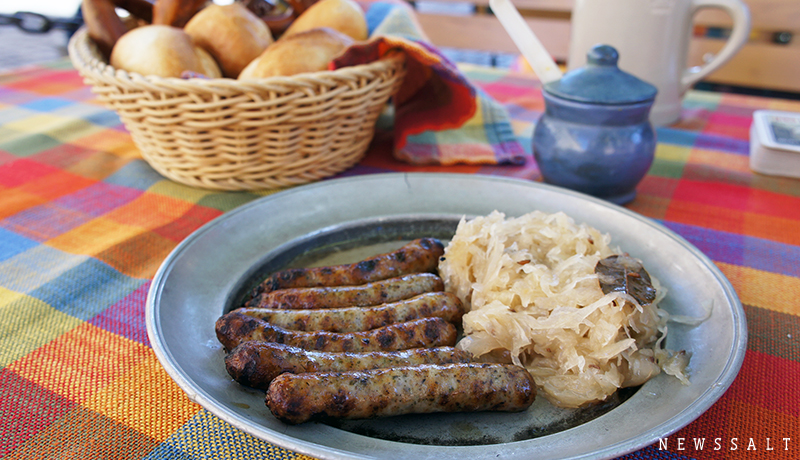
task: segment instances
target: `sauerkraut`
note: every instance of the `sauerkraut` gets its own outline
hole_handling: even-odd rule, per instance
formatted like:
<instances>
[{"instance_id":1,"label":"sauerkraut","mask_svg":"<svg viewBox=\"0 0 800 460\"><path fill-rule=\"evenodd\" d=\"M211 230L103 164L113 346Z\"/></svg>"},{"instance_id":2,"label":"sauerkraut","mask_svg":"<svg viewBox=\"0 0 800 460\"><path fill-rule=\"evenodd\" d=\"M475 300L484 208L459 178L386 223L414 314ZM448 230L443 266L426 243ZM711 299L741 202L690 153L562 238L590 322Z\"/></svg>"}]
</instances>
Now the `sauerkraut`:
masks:
<instances>
[{"instance_id":1,"label":"sauerkraut","mask_svg":"<svg viewBox=\"0 0 800 460\"><path fill-rule=\"evenodd\" d=\"M621 387L640 385L663 369L687 383L686 371L687 353L673 353L660 347L665 336L668 315L657 305L666 293L655 278L656 299L644 306L625 292L604 293L594 269L599 260L622 252L611 244L611 237L589 226L577 224L564 213L549 214L537 211L515 218L507 218L497 210L489 215L461 221L440 262L439 269L447 290L457 295L464 303L467 312L463 318L464 337L457 346L484 360L513 362L528 369L544 396L554 404L563 407L576 407L606 399Z\"/></svg>"}]
</instances>

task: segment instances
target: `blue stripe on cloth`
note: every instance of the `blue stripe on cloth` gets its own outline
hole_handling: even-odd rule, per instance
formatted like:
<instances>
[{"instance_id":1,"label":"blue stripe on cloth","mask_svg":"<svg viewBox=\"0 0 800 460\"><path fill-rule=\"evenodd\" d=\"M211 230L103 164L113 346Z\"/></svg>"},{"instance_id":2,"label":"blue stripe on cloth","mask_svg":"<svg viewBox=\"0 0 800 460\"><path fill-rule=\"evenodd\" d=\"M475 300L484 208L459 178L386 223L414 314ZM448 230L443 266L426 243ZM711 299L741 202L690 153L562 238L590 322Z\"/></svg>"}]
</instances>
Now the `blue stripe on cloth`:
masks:
<instances>
[{"instance_id":1,"label":"blue stripe on cloth","mask_svg":"<svg viewBox=\"0 0 800 460\"><path fill-rule=\"evenodd\" d=\"M83 117L83 119L95 125L111 128L115 128L122 127L122 123L119 117L115 112L105 111L98 111L98 112L87 115Z\"/></svg>"},{"instance_id":2,"label":"blue stripe on cloth","mask_svg":"<svg viewBox=\"0 0 800 460\"><path fill-rule=\"evenodd\" d=\"M91 220L93 217L83 212L68 209L53 203L46 203L25 210L0 221L0 226L37 241L42 242L67 232Z\"/></svg>"},{"instance_id":3,"label":"blue stripe on cloth","mask_svg":"<svg viewBox=\"0 0 800 460\"><path fill-rule=\"evenodd\" d=\"M33 247L37 246L37 242L8 230L0 228L0 262L4 261Z\"/></svg>"},{"instance_id":4,"label":"blue stripe on cloth","mask_svg":"<svg viewBox=\"0 0 800 460\"><path fill-rule=\"evenodd\" d=\"M748 155L749 151L750 145L748 140L734 139L718 135L697 133L676 129L661 127L656 129L657 141L662 143L716 150L721 150L727 152L744 155Z\"/></svg>"},{"instance_id":5,"label":"blue stripe on cloth","mask_svg":"<svg viewBox=\"0 0 800 460\"><path fill-rule=\"evenodd\" d=\"M661 127L656 129L657 141L660 143L664 143L691 147L694 145L697 139L698 135L697 133L681 130Z\"/></svg>"},{"instance_id":6,"label":"blue stripe on cloth","mask_svg":"<svg viewBox=\"0 0 800 460\"><path fill-rule=\"evenodd\" d=\"M480 105L484 128L487 141L491 146L496 146L510 138L514 138L513 132L508 121L503 119L504 117L499 113L499 109L496 105L484 100ZM484 92L480 91L482 97Z\"/></svg>"},{"instance_id":7,"label":"blue stripe on cloth","mask_svg":"<svg viewBox=\"0 0 800 460\"><path fill-rule=\"evenodd\" d=\"M51 282L44 284L29 292L30 296L41 300L59 311L85 321L96 316L102 311L126 297L148 281L147 280L128 277L102 262L92 258L88 258L83 262L62 273Z\"/></svg>"},{"instance_id":8,"label":"blue stripe on cloth","mask_svg":"<svg viewBox=\"0 0 800 460\"><path fill-rule=\"evenodd\" d=\"M377 28L394 8L398 8L400 5L384 2L377 1L372 3L371 3L365 14L365 18L368 26L368 33L371 35L373 31Z\"/></svg>"},{"instance_id":9,"label":"blue stripe on cloth","mask_svg":"<svg viewBox=\"0 0 800 460\"><path fill-rule=\"evenodd\" d=\"M51 281L65 272L74 268L87 260L90 256L70 254L45 245L39 245L0 262L0 286L18 292L26 294Z\"/></svg>"},{"instance_id":10,"label":"blue stripe on cloth","mask_svg":"<svg viewBox=\"0 0 800 460\"><path fill-rule=\"evenodd\" d=\"M780 243L758 238L670 222L663 222L666 226L685 238L713 260L734 265L750 267L759 270L795 277L800 277L800 247Z\"/></svg>"},{"instance_id":11,"label":"blue stripe on cloth","mask_svg":"<svg viewBox=\"0 0 800 460\"><path fill-rule=\"evenodd\" d=\"M513 130L507 113L505 107L492 99L489 95L479 88L478 93L481 102L480 105L482 113L483 128L488 143L492 146L495 156L499 164L524 164L526 155L525 151L519 143Z\"/></svg>"},{"instance_id":12,"label":"blue stripe on cloth","mask_svg":"<svg viewBox=\"0 0 800 460\"><path fill-rule=\"evenodd\" d=\"M64 207L95 217L101 216L130 202L141 196L144 192L138 188L134 188L103 182L98 182L66 196L59 198L55 202Z\"/></svg>"},{"instance_id":13,"label":"blue stripe on cloth","mask_svg":"<svg viewBox=\"0 0 800 460\"><path fill-rule=\"evenodd\" d=\"M403 148L407 148L411 145L422 145L426 146L426 151L429 147L433 152L438 152L437 143L438 145L436 134L435 132L429 130L418 134L408 135L407 138L407 145Z\"/></svg>"},{"instance_id":14,"label":"blue stripe on cloth","mask_svg":"<svg viewBox=\"0 0 800 460\"><path fill-rule=\"evenodd\" d=\"M287 450L243 432L203 409L199 411L161 444L143 460L180 460L189 459L196 460L213 458L218 459L264 459L285 460L296 459L301 455ZM196 442L202 438L207 442L201 443Z\"/></svg>"},{"instance_id":15,"label":"blue stripe on cloth","mask_svg":"<svg viewBox=\"0 0 800 460\"><path fill-rule=\"evenodd\" d=\"M37 113L31 110L26 110L19 107L13 106L7 106L0 109L0 126L4 125L8 123L32 117ZM3 103L7 103L5 100Z\"/></svg>"},{"instance_id":16,"label":"blue stripe on cloth","mask_svg":"<svg viewBox=\"0 0 800 460\"><path fill-rule=\"evenodd\" d=\"M41 112L52 112L63 107L75 104L75 102L66 99L55 97L43 97L21 105L21 107Z\"/></svg>"},{"instance_id":17,"label":"blue stripe on cloth","mask_svg":"<svg viewBox=\"0 0 800 460\"><path fill-rule=\"evenodd\" d=\"M123 186L141 190L148 190L152 185L166 179L156 171L143 160L135 160L128 163L122 167L113 174L105 179L104 182Z\"/></svg>"},{"instance_id":18,"label":"blue stripe on cloth","mask_svg":"<svg viewBox=\"0 0 800 460\"><path fill-rule=\"evenodd\" d=\"M543 112L526 108L517 104L510 103L506 103L505 106L510 116L513 120L526 122L533 123L537 122L541 116Z\"/></svg>"},{"instance_id":19,"label":"blue stripe on cloth","mask_svg":"<svg viewBox=\"0 0 800 460\"><path fill-rule=\"evenodd\" d=\"M80 118L96 125L110 128L114 128L122 125L121 120L116 112L94 104L73 103L71 105L60 108L51 112L53 115L71 119Z\"/></svg>"},{"instance_id":20,"label":"blue stripe on cloth","mask_svg":"<svg viewBox=\"0 0 800 460\"><path fill-rule=\"evenodd\" d=\"M749 140L735 139L718 135L702 134L697 137L694 147L713 150L721 150L727 152L743 155L749 155L750 145Z\"/></svg>"},{"instance_id":21,"label":"blue stripe on cloth","mask_svg":"<svg viewBox=\"0 0 800 460\"><path fill-rule=\"evenodd\" d=\"M178 446L175 446L168 442L162 442L142 460L196 460L197 457L192 456L187 453L180 450Z\"/></svg>"},{"instance_id":22,"label":"blue stripe on cloth","mask_svg":"<svg viewBox=\"0 0 800 460\"><path fill-rule=\"evenodd\" d=\"M414 21L409 13L411 9L406 5L402 5L398 3L376 1L370 4L365 14L369 36L392 35L392 36L405 38L409 40L420 42L425 38L419 29L418 24Z\"/></svg>"}]
</instances>

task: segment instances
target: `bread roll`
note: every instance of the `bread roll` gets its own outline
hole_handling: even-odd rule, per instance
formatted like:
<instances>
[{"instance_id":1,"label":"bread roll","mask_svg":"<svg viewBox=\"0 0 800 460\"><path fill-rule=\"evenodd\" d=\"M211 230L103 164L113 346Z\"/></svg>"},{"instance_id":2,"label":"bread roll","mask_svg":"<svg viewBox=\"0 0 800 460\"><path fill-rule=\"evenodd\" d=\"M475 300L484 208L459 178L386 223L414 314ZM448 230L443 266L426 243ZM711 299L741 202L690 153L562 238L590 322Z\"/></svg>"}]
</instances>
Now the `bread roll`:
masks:
<instances>
[{"instance_id":1,"label":"bread roll","mask_svg":"<svg viewBox=\"0 0 800 460\"><path fill-rule=\"evenodd\" d=\"M350 37L332 29L326 28L317 28L283 37L271 45L257 58L244 69L239 76L239 80L251 78L261 78L273 76L287 76L301 73L327 70L328 64L354 42Z\"/></svg>"},{"instance_id":2,"label":"bread roll","mask_svg":"<svg viewBox=\"0 0 800 460\"><path fill-rule=\"evenodd\" d=\"M239 2L235 2L227 5L211 4L196 14L187 24L184 29L192 38L195 43L210 53L219 65L225 77L236 78L239 74L251 61L257 57L274 41L270 31L265 23L253 13Z\"/></svg>"},{"instance_id":3,"label":"bread roll","mask_svg":"<svg viewBox=\"0 0 800 460\"><path fill-rule=\"evenodd\" d=\"M204 70L196 73L198 73L209 78L222 78L222 71L218 64L211 54L201 47L195 45L194 49L199 60L200 68ZM185 72L181 74L185 78Z\"/></svg>"},{"instance_id":4,"label":"bread roll","mask_svg":"<svg viewBox=\"0 0 800 460\"><path fill-rule=\"evenodd\" d=\"M181 29L164 25L146 25L132 30L120 37L112 51L109 63L116 68L145 75L154 75L164 77L179 77L185 71L201 74L211 78L221 78L221 71L209 54L193 43L191 37Z\"/></svg>"},{"instance_id":5,"label":"bread roll","mask_svg":"<svg viewBox=\"0 0 800 460\"><path fill-rule=\"evenodd\" d=\"M349 36L355 40L366 40L368 36L368 29L364 13L360 6L353 0L320 0L305 11L291 24L283 36L287 36L315 28L326 27L331 28Z\"/></svg>"}]
</instances>

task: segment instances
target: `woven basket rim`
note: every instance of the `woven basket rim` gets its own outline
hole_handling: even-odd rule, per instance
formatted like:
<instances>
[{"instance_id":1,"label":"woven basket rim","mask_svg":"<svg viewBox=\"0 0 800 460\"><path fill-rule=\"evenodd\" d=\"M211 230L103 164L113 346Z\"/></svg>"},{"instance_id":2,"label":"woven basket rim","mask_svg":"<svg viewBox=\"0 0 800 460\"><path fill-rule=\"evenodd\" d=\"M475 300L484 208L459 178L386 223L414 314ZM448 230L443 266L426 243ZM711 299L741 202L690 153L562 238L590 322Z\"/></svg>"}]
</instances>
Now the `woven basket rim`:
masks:
<instances>
[{"instance_id":1,"label":"woven basket rim","mask_svg":"<svg viewBox=\"0 0 800 460\"><path fill-rule=\"evenodd\" d=\"M318 85L320 80L352 77L357 78L362 75L381 71L387 67L402 66L406 57L400 52L392 52L374 62L339 68L340 69L305 73L288 76L275 76L255 79L211 78L185 78L144 75L115 68L105 61L88 33L86 26L82 26L71 38L68 44L68 53L73 64L81 73L88 73L110 77L122 81L145 83L155 88L160 87L173 89L180 87L188 92L227 89L240 89L244 86L253 88L264 87L273 88L277 86L290 87L305 86L309 87Z\"/></svg>"},{"instance_id":2,"label":"woven basket rim","mask_svg":"<svg viewBox=\"0 0 800 460\"><path fill-rule=\"evenodd\" d=\"M113 68L104 58L84 26L69 41L69 52L73 65L100 100L118 113L145 161L163 176L182 184L217 190L259 190L298 185L331 176L352 167L363 157L374 134L374 124L382 109L401 85L406 72L405 53L398 51L370 63L326 71L260 79L202 78L184 79L142 75ZM331 129L331 122L348 129ZM351 137L343 140L339 134ZM302 150L302 159L296 155Z\"/></svg>"}]
</instances>

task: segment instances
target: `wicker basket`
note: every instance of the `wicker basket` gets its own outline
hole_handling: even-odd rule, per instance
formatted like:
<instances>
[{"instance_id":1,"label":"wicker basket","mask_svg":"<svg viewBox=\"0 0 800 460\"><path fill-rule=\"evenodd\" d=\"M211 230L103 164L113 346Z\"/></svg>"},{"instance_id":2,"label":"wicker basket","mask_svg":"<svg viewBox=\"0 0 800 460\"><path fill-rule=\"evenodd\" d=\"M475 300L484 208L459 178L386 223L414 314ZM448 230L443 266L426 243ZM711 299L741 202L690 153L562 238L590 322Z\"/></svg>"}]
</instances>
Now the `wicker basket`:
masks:
<instances>
[{"instance_id":1,"label":"wicker basket","mask_svg":"<svg viewBox=\"0 0 800 460\"><path fill-rule=\"evenodd\" d=\"M387 102L402 82L405 72L403 55L396 55L372 63L329 71L244 82L233 79L185 79L144 76L115 69L104 61L84 27L74 35L69 44L69 53L73 64L101 101L117 112L146 161L162 175L182 184L216 190L248 190L271 189L302 184L328 177L354 166L363 156L373 136L375 123Z\"/></svg>"}]
</instances>

